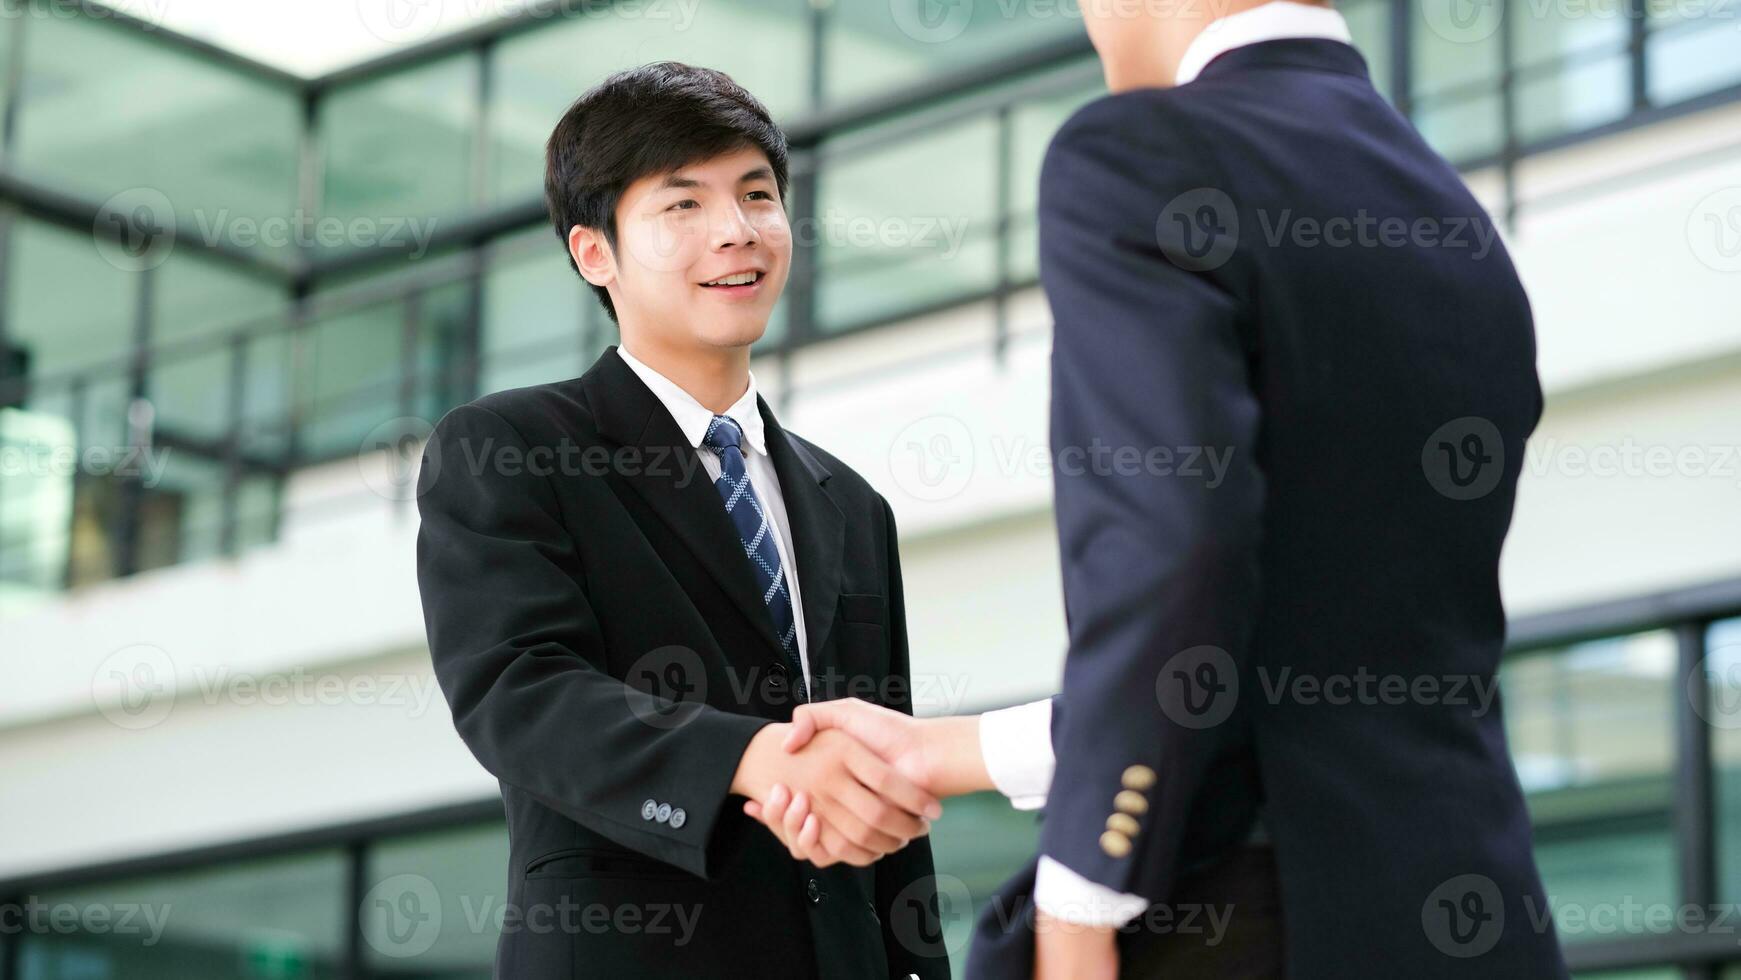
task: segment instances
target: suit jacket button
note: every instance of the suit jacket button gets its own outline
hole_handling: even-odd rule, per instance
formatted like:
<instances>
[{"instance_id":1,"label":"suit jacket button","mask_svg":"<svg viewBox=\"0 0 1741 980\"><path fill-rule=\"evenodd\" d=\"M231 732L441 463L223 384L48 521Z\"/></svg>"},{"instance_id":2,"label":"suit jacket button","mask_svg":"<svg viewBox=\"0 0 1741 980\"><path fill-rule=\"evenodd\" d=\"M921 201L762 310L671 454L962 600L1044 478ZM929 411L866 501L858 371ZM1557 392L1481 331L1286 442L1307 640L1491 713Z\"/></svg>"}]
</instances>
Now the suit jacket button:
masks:
<instances>
[{"instance_id":1,"label":"suit jacket button","mask_svg":"<svg viewBox=\"0 0 1741 980\"><path fill-rule=\"evenodd\" d=\"M806 890L807 897L812 905L820 904L823 896L820 886L816 879L812 878L807 881Z\"/></svg>"},{"instance_id":2,"label":"suit jacket button","mask_svg":"<svg viewBox=\"0 0 1741 980\"><path fill-rule=\"evenodd\" d=\"M1122 790L1115 796L1114 805L1121 812L1134 815L1140 815L1146 812L1149 806L1147 799L1140 793L1130 790Z\"/></svg>"},{"instance_id":3,"label":"suit jacket button","mask_svg":"<svg viewBox=\"0 0 1741 980\"><path fill-rule=\"evenodd\" d=\"M674 808L671 812L669 818L669 826L673 829L679 829L686 823L686 813L684 809L680 808Z\"/></svg>"},{"instance_id":4,"label":"suit jacket button","mask_svg":"<svg viewBox=\"0 0 1741 980\"><path fill-rule=\"evenodd\" d=\"M1132 846L1131 839L1127 836L1115 830L1106 830L1099 839L1100 846L1105 853L1114 858L1122 858L1129 854Z\"/></svg>"},{"instance_id":5,"label":"suit jacket button","mask_svg":"<svg viewBox=\"0 0 1741 980\"><path fill-rule=\"evenodd\" d=\"M1132 817L1124 813L1114 813L1107 818L1106 825L1109 830L1116 831L1128 837L1133 837L1138 833L1140 828L1138 822Z\"/></svg>"},{"instance_id":6,"label":"suit jacket button","mask_svg":"<svg viewBox=\"0 0 1741 980\"><path fill-rule=\"evenodd\" d=\"M658 806L657 802L652 799L648 799L642 804L641 811L641 816L643 820L650 821L654 820L657 814Z\"/></svg>"},{"instance_id":7,"label":"suit jacket button","mask_svg":"<svg viewBox=\"0 0 1741 980\"><path fill-rule=\"evenodd\" d=\"M1124 770L1122 777L1122 784L1126 789L1138 791L1146 791L1155 784L1156 774L1152 768L1144 765L1133 765Z\"/></svg>"}]
</instances>

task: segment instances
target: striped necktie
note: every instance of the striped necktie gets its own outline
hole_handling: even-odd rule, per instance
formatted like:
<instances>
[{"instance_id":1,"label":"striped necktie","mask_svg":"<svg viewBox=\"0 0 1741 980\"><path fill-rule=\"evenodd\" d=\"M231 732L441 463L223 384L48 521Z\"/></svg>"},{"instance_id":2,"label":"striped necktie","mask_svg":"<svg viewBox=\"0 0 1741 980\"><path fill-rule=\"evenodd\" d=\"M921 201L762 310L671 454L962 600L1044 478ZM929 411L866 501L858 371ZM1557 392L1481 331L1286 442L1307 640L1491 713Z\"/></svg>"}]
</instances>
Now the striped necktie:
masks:
<instances>
[{"instance_id":1,"label":"striped necktie","mask_svg":"<svg viewBox=\"0 0 1741 980\"><path fill-rule=\"evenodd\" d=\"M773 525L749 481L742 448L742 432L735 420L715 414L703 439L703 444L717 454L721 463L721 475L714 485L721 495L727 513L738 532L759 584L763 602L769 612L775 632L793 677L797 701L808 700L801 659L798 650L794 612L785 572L775 543Z\"/></svg>"}]
</instances>

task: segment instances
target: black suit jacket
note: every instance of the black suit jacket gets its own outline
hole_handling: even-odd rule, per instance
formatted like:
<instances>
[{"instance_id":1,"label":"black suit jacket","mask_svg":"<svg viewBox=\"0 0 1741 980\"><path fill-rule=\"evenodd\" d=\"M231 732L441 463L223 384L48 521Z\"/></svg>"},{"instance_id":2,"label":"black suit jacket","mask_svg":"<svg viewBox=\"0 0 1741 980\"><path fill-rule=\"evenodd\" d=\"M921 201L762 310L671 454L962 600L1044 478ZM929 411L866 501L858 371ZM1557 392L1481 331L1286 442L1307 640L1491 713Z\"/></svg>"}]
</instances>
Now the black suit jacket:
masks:
<instances>
[{"instance_id":1,"label":"black suit jacket","mask_svg":"<svg viewBox=\"0 0 1741 980\"><path fill-rule=\"evenodd\" d=\"M742 751L760 726L792 716L792 686L744 549L704 468L669 414L612 347L582 378L491 393L446 413L425 446L419 483L418 579L435 671L461 738L501 785L510 837L509 916L498 948L496 975L513 980L578 977L945 977L948 963L937 930L931 854L924 838L868 869L800 864L727 793ZM855 695L909 711L908 654L895 529L888 505L854 471L781 427L763 402L769 450L790 518L815 698Z\"/></svg>"},{"instance_id":2,"label":"black suit jacket","mask_svg":"<svg viewBox=\"0 0 1741 980\"><path fill-rule=\"evenodd\" d=\"M1043 162L1039 223L1041 279L1055 317L1051 419L1057 515L1070 644L1054 732L1057 757L1040 849L1098 883L1164 903L1184 871L1239 844L1259 809L1276 851L1290 978L1407 977L1547 978L1566 975L1531 855L1531 828L1491 692L1506 628L1496 573L1526 442L1542 410L1529 301L1485 213L1456 174L1374 89L1356 49L1330 40L1260 42L1218 56L1193 84L1109 95L1084 106L1058 132ZM1008 895L1001 914L982 920L971 975L1025 977L1032 933L1012 927Z\"/></svg>"}]
</instances>

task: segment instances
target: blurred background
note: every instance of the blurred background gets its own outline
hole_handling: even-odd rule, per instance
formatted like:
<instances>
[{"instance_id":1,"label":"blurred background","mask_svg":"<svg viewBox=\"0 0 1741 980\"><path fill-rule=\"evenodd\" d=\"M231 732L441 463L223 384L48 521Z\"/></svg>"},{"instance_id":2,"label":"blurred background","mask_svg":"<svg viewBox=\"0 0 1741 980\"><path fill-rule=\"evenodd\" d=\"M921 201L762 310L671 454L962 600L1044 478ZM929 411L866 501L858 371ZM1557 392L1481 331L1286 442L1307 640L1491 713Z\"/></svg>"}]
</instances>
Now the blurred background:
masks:
<instances>
[{"instance_id":1,"label":"blurred background","mask_svg":"<svg viewBox=\"0 0 1741 980\"><path fill-rule=\"evenodd\" d=\"M130 4L3 0L0 11L0 978L487 978L505 891L506 843L495 784L459 742L429 668L413 568L415 460L433 421L480 392L577 376L616 337L546 223L541 146L565 105L611 70L667 57L724 69L764 100L792 138L796 272L753 368L785 425L831 448L891 498L901 527L917 699L930 714L996 708L1055 690L1064 641L1045 452L1049 317L1035 281L1036 174L1047 139L1074 108L1104 91L1074 3L1057 0L569 0L144 0ZM1502 683L1510 735L1561 937L1579 977L1741 979L1741 333L1741 5L1729 0L1347 0L1340 3L1380 88L1461 171L1502 228L1535 304L1547 413L1532 441L1502 576L1513 629ZM1030 852L1035 822L994 797L957 800L934 832L945 924L959 967L976 901Z\"/></svg>"}]
</instances>

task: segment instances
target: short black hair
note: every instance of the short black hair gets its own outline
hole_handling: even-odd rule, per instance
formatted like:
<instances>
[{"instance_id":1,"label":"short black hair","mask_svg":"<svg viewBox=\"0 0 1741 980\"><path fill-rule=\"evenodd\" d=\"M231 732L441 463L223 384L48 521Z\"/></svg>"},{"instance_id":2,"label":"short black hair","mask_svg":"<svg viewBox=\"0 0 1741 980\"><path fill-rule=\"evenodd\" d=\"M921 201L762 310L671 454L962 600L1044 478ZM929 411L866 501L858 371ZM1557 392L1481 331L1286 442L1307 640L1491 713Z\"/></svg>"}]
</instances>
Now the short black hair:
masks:
<instances>
[{"instance_id":1,"label":"short black hair","mask_svg":"<svg viewBox=\"0 0 1741 980\"><path fill-rule=\"evenodd\" d=\"M613 251L618 246L614 212L627 186L647 175L671 173L688 165L747 147L759 148L770 162L782 202L786 195L788 176L787 139L761 102L721 71L666 60L614 73L575 101L559 120L546 146L545 197L551 221L566 251L569 231L575 225L602 231ZM618 317L605 287L592 287L613 322Z\"/></svg>"}]
</instances>

